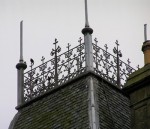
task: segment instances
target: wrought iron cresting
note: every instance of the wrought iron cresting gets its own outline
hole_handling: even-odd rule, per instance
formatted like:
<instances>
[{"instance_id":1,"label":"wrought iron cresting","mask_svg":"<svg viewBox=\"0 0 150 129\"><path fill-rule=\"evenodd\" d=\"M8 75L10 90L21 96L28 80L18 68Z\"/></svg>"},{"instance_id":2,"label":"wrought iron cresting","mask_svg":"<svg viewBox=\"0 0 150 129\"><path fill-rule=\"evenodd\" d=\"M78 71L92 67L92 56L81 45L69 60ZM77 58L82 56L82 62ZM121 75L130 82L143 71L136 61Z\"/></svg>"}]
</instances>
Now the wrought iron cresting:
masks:
<instances>
[{"instance_id":1,"label":"wrought iron cresting","mask_svg":"<svg viewBox=\"0 0 150 129\"><path fill-rule=\"evenodd\" d=\"M70 50L71 45L68 43L67 49L68 49L65 53L58 55L58 54L61 50L60 46L57 46L58 42L56 38L54 44L55 46L50 55L55 57L50 60L46 62L44 57L42 57L41 62L42 60L42 64L34 68L33 69L34 64L34 60L32 59L30 60L31 64L30 67L31 67L30 71L26 72L24 75L24 97L25 101L28 101L44 93L49 90L57 87L69 80L76 77L77 76L85 71L85 60L84 43L80 42L82 41L81 37L79 40L79 45L71 49Z\"/></svg>"},{"instance_id":2,"label":"wrought iron cresting","mask_svg":"<svg viewBox=\"0 0 150 129\"><path fill-rule=\"evenodd\" d=\"M121 83L120 80L121 79L120 76L120 66L122 66L122 63L119 58L122 57L122 54L118 47L119 46L118 41L117 39L115 43L116 43L116 47L114 47L113 51L115 55L116 53L116 60L114 60L116 64L117 70L117 84L120 88Z\"/></svg>"},{"instance_id":3,"label":"wrought iron cresting","mask_svg":"<svg viewBox=\"0 0 150 129\"><path fill-rule=\"evenodd\" d=\"M114 47L113 51L116 55L117 56L111 55L113 54L108 53L108 48L106 43L105 46L105 50L101 48L97 45L98 42L96 38L94 39L95 43L93 43L93 49L94 67L94 72L98 75L110 82L114 84L120 88L122 88L126 80L131 73L135 71L135 69L130 66L130 62L128 58L128 63L126 63L120 60L120 57L122 57L122 53L121 52L118 48L119 45L117 40L116 43L117 47Z\"/></svg>"},{"instance_id":4,"label":"wrought iron cresting","mask_svg":"<svg viewBox=\"0 0 150 129\"><path fill-rule=\"evenodd\" d=\"M25 101L28 101L50 90L62 85L64 83L84 73L85 73L86 69L85 50L85 43L82 43L82 41L81 36L78 41L79 45L71 49L71 45L68 43L67 47L67 51L65 53L58 55L60 53L61 49L58 43L57 39L55 39L54 46L50 54L50 55L54 57L50 60L45 62L45 58L43 56L41 60L42 64L34 68L33 69L34 64L34 60L32 59L30 60L31 64L30 66L30 70L24 74L24 97ZM126 63L120 60L120 57L122 57L121 51L119 51L118 47L119 46L118 41L116 41L116 45L118 45L113 50L116 55L116 56L113 55L108 52L108 48L106 44L105 46L105 50L99 47L97 39L95 37L95 43L91 44L93 45L93 61L94 59L93 65L95 74L96 74L106 80L121 88L125 82L127 78L135 69L134 69L130 66L130 62L128 58L128 63Z\"/></svg>"}]
</instances>

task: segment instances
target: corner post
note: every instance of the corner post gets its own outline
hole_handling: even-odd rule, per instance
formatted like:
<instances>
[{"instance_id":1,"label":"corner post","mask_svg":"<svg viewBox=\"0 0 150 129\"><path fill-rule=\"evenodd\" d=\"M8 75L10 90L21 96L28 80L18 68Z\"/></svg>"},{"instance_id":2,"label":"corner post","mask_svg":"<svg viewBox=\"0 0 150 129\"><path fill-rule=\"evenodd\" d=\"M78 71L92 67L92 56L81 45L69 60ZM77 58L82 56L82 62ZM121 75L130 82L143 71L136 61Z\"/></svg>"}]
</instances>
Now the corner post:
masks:
<instances>
[{"instance_id":1,"label":"corner post","mask_svg":"<svg viewBox=\"0 0 150 129\"><path fill-rule=\"evenodd\" d=\"M19 62L16 66L17 70L17 105L20 105L24 103L24 71L27 67L26 63L23 61L23 21L21 21L20 24L20 58Z\"/></svg>"},{"instance_id":2,"label":"corner post","mask_svg":"<svg viewBox=\"0 0 150 129\"><path fill-rule=\"evenodd\" d=\"M88 13L87 4L87 0L85 0L85 28L82 29L82 34L84 35L85 51L85 58L86 72L92 72L94 71L93 64L93 54L92 37L93 30L94 29L90 28L88 20ZM96 99L97 101L96 97L97 99L96 90L96 86L94 84L92 76L89 76L87 82L87 84L89 88L88 96L89 104L88 102L89 112L89 122L90 122L89 126L91 126L88 128L93 129L99 129L99 122L98 109L98 105Z\"/></svg>"},{"instance_id":3,"label":"corner post","mask_svg":"<svg viewBox=\"0 0 150 129\"><path fill-rule=\"evenodd\" d=\"M24 71L27 67L27 65L25 63L21 62L20 62L16 65L17 71L17 105L20 105L24 103Z\"/></svg>"},{"instance_id":4,"label":"corner post","mask_svg":"<svg viewBox=\"0 0 150 129\"><path fill-rule=\"evenodd\" d=\"M92 36L93 30L94 29L90 28L88 20L88 13L87 0L85 0L85 28L82 29L82 32L84 36L85 49L85 53L86 67L86 71L93 71L93 55L92 40Z\"/></svg>"},{"instance_id":5,"label":"corner post","mask_svg":"<svg viewBox=\"0 0 150 129\"><path fill-rule=\"evenodd\" d=\"M82 32L84 35L85 50L85 54L86 66L86 70L89 71L93 71L93 54L92 39L92 35L91 34L93 33L93 29L88 27L85 27L82 31Z\"/></svg>"}]
</instances>

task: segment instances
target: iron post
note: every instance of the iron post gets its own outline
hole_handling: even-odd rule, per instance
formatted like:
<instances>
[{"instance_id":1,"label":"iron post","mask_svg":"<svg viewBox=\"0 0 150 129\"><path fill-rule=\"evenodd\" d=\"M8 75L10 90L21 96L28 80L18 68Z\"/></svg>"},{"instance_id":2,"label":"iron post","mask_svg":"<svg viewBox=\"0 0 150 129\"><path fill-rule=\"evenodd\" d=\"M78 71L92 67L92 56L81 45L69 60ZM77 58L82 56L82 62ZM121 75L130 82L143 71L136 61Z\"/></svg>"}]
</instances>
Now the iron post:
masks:
<instances>
[{"instance_id":1,"label":"iron post","mask_svg":"<svg viewBox=\"0 0 150 129\"><path fill-rule=\"evenodd\" d=\"M20 58L19 62L16 66L17 70L17 105L20 105L24 103L24 71L27 67L26 63L23 61L23 21L21 21L20 24Z\"/></svg>"}]
</instances>

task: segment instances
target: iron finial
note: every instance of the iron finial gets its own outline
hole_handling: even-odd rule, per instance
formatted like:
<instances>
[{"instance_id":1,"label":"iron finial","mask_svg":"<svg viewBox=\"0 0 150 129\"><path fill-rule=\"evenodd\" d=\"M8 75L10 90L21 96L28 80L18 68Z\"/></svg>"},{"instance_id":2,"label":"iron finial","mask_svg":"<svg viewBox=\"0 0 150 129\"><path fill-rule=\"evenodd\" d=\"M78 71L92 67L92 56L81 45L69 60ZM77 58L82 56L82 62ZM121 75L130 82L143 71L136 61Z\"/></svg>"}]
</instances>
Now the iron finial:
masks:
<instances>
[{"instance_id":1,"label":"iron finial","mask_svg":"<svg viewBox=\"0 0 150 129\"><path fill-rule=\"evenodd\" d=\"M119 44L117 39L115 43L116 43L116 48L115 46L113 50L114 54L117 54L117 56L122 57L122 54L118 47L119 47Z\"/></svg>"},{"instance_id":2,"label":"iron finial","mask_svg":"<svg viewBox=\"0 0 150 129\"><path fill-rule=\"evenodd\" d=\"M96 37L94 40L97 45L98 41Z\"/></svg>"},{"instance_id":3,"label":"iron finial","mask_svg":"<svg viewBox=\"0 0 150 129\"><path fill-rule=\"evenodd\" d=\"M128 58L127 62L128 64L129 66L131 62L129 58Z\"/></svg>"},{"instance_id":4,"label":"iron finial","mask_svg":"<svg viewBox=\"0 0 150 129\"><path fill-rule=\"evenodd\" d=\"M116 53L116 60L117 74L117 84L119 88L121 86L120 75L120 68L121 64L120 61L120 57L122 57L122 54L118 47L119 47L119 44L117 39L115 43L116 43L116 47L114 47L113 51L115 55Z\"/></svg>"},{"instance_id":5,"label":"iron finial","mask_svg":"<svg viewBox=\"0 0 150 129\"><path fill-rule=\"evenodd\" d=\"M20 24L20 62L23 62L23 21L21 21Z\"/></svg>"},{"instance_id":6,"label":"iron finial","mask_svg":"<svg viewBox=\"0 0 150 129\"><path fill-rule=\"evenodd\" d=\"M51 56L55 55L56 57L58 52L59 53L61 50L60 46L57 46L58 41L55 37L55 42L53 43L55 46L54 50L53 48L52 50L50 54L51 54Z\"/></svg>"},{"instance_id":7,"label":"iron finial","mask_svg":"<svg viewBox=\"0 0 150 129\"><path fill-rule=\"evenodd\" d=\"M55 42L52 44L57 44L58 42L57 38L55 38Z\"/></svg>"},{"instance_id":8,"label":"iron finial","mask_svg":"<svg viewBox=\"0 0 150 129\"><path fill-rule=\"evenodd\" d=\"M80 37L78 41L81 45L82 38Z\"/></svg>"},{"instance_id":9,"label":"iron finial","mask_svg":"<svg viewBox=\"0 0 150 129\"><path fill-rule=\"evenodd\" d=\"M146 42L147 40L147 24L144 24L144 38Z\"/></svg>"},{"instance_id":10,"label":"iron finial","mask_svg":"<svg viewBox=\"0 0 150 129\"><path fill-rule=\"evenodd\" d=\"M17 103L18 105L23 104L24 100L25 102L24 97L24 71L27 67L26 63L23 61L23 21L21 21L20 24L20 57L19 62L16 66L17 70L18 70L17 79L17 86L18 84L17 89L17 97L18 95L17 99Z\"/></svg>"},{"instance_id":11,"label":"iron finial","mask_svg":"<svg viewBox=\"0 0 150 129\"><path fill-rule=\"evenodd\" d=\"M69 50L71 46L70 43L68 43L66 48L68 48L68 50Z\"/></svg>"},{"instance_id":12,"label":"iron finial","mask_svg":"<svg viewBox=\"0 0 150 129\"><path fill-rule=\"evenodd\" d=\"M85 27L89 27L88 17L88 13L87 0L85 0Z\"/></svg>"},{"instance_id":13,"label":"iron finial","mask_svg":"<svg viewBox=\"0 0 150 129\"><path fill-rule=\"evenodd\" d=\"M85 0L85 27L86 28L82 29L82 32L85 36L87 33L92 34L93 33L93 29L91 27L90 29L88 18L88 13L87 0Z\"/></svg>"},{"instance_id":14,"label":"iron finial","mask_svg":"<svg viewBox=\"0 0 150 129\"><path fill-rule=\"evenodd\" d=\"M107 53L108 48L107 44L104 45L106 51Z\"/></svg>"},{"instance_id":15,"label":"iron finial","mask_svg":"<svg viewBox=\"0 0 150 129\"><path fill-rule=\"evenodd\" d=\"M116 42L115 42L118 48L119 44L117 39Z\"/></svg>"},{"instance_id":16,"label":"iron finial","mask_svg":"<svg viewBox=\"0 0 150 129\"><path fill-rule=\"evenodd\" d=\"M41 60L42 62L42 64L44 64L45 57L43 55Z\"/></svg>"}]
</instances>

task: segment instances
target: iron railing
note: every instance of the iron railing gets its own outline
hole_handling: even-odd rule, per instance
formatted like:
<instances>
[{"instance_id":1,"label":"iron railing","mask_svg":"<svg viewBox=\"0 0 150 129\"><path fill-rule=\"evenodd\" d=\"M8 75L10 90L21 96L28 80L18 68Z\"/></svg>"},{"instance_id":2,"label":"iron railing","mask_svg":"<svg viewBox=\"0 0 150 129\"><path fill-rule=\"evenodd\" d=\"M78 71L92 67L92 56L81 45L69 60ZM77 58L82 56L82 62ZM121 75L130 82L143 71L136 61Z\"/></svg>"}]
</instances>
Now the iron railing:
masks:
<instances>
[{"instance_id":1,"label":"iron railing","mask_svg":"<svg viewBox=\"0 0 150 129\"><path fill-rule=\"evenodd\" d=\"M94 72L99 75L103 78L119 87L120 88L122 88L125 82L130 74L136 70L130 66L130 62L128 58L127 63L124 62L119 59L122 55L120 50L118 50L118 47L119 45L117 40L116 43L117 47L114 47L113 51L116 56L113 55L108 52L108 48L106 43L105 46L105 50L99 47L97 44L98 41L95 38L95 43L93 43L93 50L94 68Z\"/></svg>"},{"instance_id":2,"label":"iron railing","mask_svg":"<svg viewBox=\"0 0 150 129\"><path fill-rule=\"evenodd\" d=\"M24 101L28 101L36 97L41 95L46 92L57 87L70 80L84 73L85 73L86 69L85 48L85 44L81 42L81 37L79 40L79 45L71 49L70 48L71 44L68 44L66 52L62 54L58 55L58 54L61 50L60 46L56 46L58 42L56 38L54 44L55 48L51 51L50 55L54 57L50 60L45 62L45 58L43 56L41 60L42 64L34 68L33 69L34 64L34 60L33 59L29 60L31 61L30 70L24 74ZM116 55L116 56L113 55L108 52L108 48L106 44L105 46L105 50L99 47L97 44L98 41L95 38L95 43L93 43L93 61L94 59L93 66L94 70L93 72L98 75L117 86L121 88L125 82L127 78L135 69L134 69L130 66L130 62L129 59L127 64L119 59L122 55L120 51L118 50L118 42L116 42L117 46L114 50L113 50Z\"/></svg>"},{"instance_id":3,"label":"iron railing","mask_svg":"<svg viewBox=\"0 0 150 129\"><path fill-rule=\"evenodd\" d=\"M80 74L84 73L85 69L85 60L84 47L84 43L81 43L77 46L71 49L70 48L70 44L68 44L67 48L68 50L64 53L60 55L57 56L57 55L61 50L62 49L58 46L57 45L58 41L56 39L54 45L55 45L55 49L52 49L51 56L54 56L54 58L46 62L44 57L42 57L41 62L42 60L42 64L34 68L33 67L34 63L32 58L30 68L31 66L31 70L25 73L24 76L25 80L24 81L24 95L25 101L28 101L44 93L49 90L54 88L66 82L71 79L72 79Z\"/></svg>"}]
</instances>

